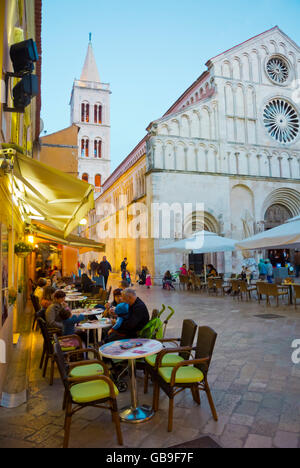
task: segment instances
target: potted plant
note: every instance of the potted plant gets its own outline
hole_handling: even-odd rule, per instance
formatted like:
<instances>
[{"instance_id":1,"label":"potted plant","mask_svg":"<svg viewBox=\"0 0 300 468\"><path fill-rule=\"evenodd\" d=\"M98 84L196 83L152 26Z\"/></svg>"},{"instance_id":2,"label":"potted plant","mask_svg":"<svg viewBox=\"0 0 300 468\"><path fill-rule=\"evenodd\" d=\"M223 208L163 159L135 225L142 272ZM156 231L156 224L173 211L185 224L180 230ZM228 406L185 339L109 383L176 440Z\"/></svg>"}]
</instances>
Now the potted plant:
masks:
<instances>
[{"instance_id":1,"label":"potted plant","mask_svg":"<svg viewBox=\"0 0 300 468\"><path fill-rule=\"evenodd\" d=\"M11 306L15 304L17 297L17 291L13 288L9 288L8 293L8 300L9 306Z\"/></svg>"},{"instance_id":2,"label":"potted plant","mask_svg":"<svg viewBox=\"0 0 300 468\"><path fill-rule=\"evenodd\" d=\"M15 249L14 247L15 254L19 257L24 258L26 257L32 252L33 248L30 244L24 242L20 242L16 244L15 245Z\"/></svg>"}]
</instances>

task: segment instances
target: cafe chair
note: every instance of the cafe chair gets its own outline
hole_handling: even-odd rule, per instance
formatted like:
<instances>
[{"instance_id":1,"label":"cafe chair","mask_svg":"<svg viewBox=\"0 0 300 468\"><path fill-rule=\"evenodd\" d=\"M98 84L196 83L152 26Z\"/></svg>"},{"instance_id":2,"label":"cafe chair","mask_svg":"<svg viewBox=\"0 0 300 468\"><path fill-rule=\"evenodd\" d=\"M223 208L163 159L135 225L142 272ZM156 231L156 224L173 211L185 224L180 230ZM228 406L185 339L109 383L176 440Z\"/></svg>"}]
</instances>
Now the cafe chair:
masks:
<instances>
[{"instance_id":1,"label":"cafe chair","mask_svg":"<svg viewBox=\"0 0 300 468\"><path fill-rule=\"evenodd\" d=\"M179 274L179 291L181 288L182 287L184 291L189 283L189 279L187 275L183 275Z\"/></svg>"},{"instance_id":2,"label":"cafe chair","mask_svg":"<svg viewBox=\"0 0 300 468\"><path fill-rule=\"evenodd\" d=\"M296 285L293 285L294 291L294 300L295 310L297 306L297 299L300 299L300 284Z\"/></svg>"},{"instance_id":3,"label":"cafe chair","mask_svg":"<svg viewBox=\"0 0 300 468\"><path fill-rule=\"evenodd\" d=\"M213 278L207 278L207 290L209 294L212 292L216 292L215 283L215 279Z\"/></svg>"},{"instance_id":4,"label":"cafe chair","mask_svg":"<svg viewBox=\"0 0 300 468\"><path fill-rule=\"evenodd\" d=\"M197 347L186 347L171 349L165 349L158 354L155 365L153 400L153 407L154 411L158 411L159 407L159 394L161 388L169 398L168 431L172 432L173 423L174 397L187 388L191 389L192 395L195 402L200 406L200 390L206 393L214 420L217 421L218 417L210 390L207 378L209 369L216 340L217 334L213 329L203 326L198 329ZM167 354L186 352L189 353L195 350L195 357L178 363L173 367L162 367L163 360Z\"/></svg>"},{"instance_id":5,"label":"cafe chair","mask_svg":"<svg viewBox=\"0 0 300 468\"><path fill-rule=\"evenodd\" d=\"M117 402L116 398L118 394L118 390L110 378L108 369L103 362L97 364L103 368L103 374L90 376L84 375L76 377L71 377L66 370L64 357L60 349L59 343L54 343L54 355L65 390L65 413L64 436L63 448L68 448L70 435L71 424L73 415L82 409L91 406L96 408L107 409L111 411L113 421L115 425L117 436L118 445L123 445L123 439L120 424Z\"/></svg>"},{"instance_id":6,"label":"cafe chair","mask_svg":"<svg viewBox=\"0 0 300 468\"><path fill-rule=\"evenodd\" d=\"M278 286L276 284L266 283L265 284L266 290L265 288L267 299L267 304L271 305L270 304L270 297L276 297L277 304L277 308L279 305L279 297L280 297L284 298L285 296L287 297L289 296L289 292L286 290L280 290Z\"/></svg>"},{"instance_id":7,"label":"cafe chair","mask_svg":"<svg viewBox=\"0 0 300 468\"><path fill-rule=\"evenodd\" d=\"M196 324L193 320L189 319L185 319L183 322L181 336L180 338L165 338L158 340L162 343L166 343L175 345L177 347L184 347L189 346L190 348L193 344L197 328ZM145 358L144 377L144 393L148 393L148 386L149 374L152 378L154 376L156 367L156 359L159 358L157 354ZM161 366L166 367L173 367L178 363L189 359L190 355L190 352L183 352L176 354L167 354L161 362Z\"/></svg>"},{"instance_id":8,"label":"cafe chair","mask_svg":"<svg viewBox=\"0 0 300 468\"><path fill-rule=\"evenodd\" d=\"M221 293L224 297L226 290L227 292L230 288L230 286L224 284L224 280L222 279L217 279L216 278L215 283L216 294L217 296L219 289Z\"/></svg>"},{"instance_id":9,"label":"cafe chair","mask_svg":"<svg viewBox=\"0 0 300 468\"><path fill-rule=\"evenodd\" d=\"M54 334L54 342L57 346L56 349L56 353L64 364L66 372L70 378L77 378L90 377L96 375L103 375L106 368L106 365L101 361L99 353L96 349L92 348L84 349L79 349L75 351L63 352L58 336ZM66 393L65 391L63 402L63 410L65 410L66 404ZM93 359L88 358L89 354L93 354ZM76 360L72 362L75 358Z\"/></svg>"},{"instance_id":10,"label":"cafe chair","mask_svg":"<svg viewBox=\"0 0 300 468\"><path fill-rule=\"evenodd\" d=\"M43 349L40 364L40 369L44 368L43 369L43 377L45 377L47 372L48 365L49 359L51 363L50 374L50 380L49 384L53 386L55 365L54 352L54 334L57 334L61 332L61 330L49 328L47 325L46 321L41 318L38 318L37 321L41 331L43 338ZM69 336L59 336L63 352L74 351L78 348L81 349L83 348L81 338L77 335L71 335Z\"/></svg>"},{"instance_id":11,"label":"cafe chair","mask_svg":"<svg viewBox=\"0 0 300 468\"><path fill-rule=\"evenodd\" d=\"M243 294L245 294L247 301L250 300L251 302L251 292L256 291L258 291L257 290L256 286L249 286L246 281L240 280L239 283L239 287L240 297L242 301L243 299Z\"/></svg>"}]
</instances>

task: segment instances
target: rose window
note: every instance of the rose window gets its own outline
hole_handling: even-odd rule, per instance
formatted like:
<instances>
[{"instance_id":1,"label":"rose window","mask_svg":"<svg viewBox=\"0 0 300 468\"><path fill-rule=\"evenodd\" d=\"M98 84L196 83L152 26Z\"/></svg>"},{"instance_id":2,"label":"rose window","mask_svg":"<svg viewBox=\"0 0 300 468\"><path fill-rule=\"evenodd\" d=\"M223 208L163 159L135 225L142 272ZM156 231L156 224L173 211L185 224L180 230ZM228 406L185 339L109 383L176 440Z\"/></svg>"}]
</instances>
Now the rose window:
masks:
<instances>
[{"instance_id":1,"label":"rose window","mask_svg":"<svg viewBox=\"0 0 300 468\"><path fill-rule=\"evenodd\" d=\"M277 84L283 84L288 80L289 74L289 69L288 65L285 61L285 60L280 57L272 57L267 63L266 67L268 75L271 80Z\"/></svg>"},{"instance_id":2,"label":"rose window","mask_svg":"<svg viewBox=\"0 0 300 468\"><path fill-rule=\"evenodd\" d=\"M269 102L265 108L263 115L264 124L268 132L272 138L281 143L289 143L293 141L298 135L299 131L299 116L297 112L293 106L285 100L281 99L274 99Z\"/></svg>"}]
</instances>

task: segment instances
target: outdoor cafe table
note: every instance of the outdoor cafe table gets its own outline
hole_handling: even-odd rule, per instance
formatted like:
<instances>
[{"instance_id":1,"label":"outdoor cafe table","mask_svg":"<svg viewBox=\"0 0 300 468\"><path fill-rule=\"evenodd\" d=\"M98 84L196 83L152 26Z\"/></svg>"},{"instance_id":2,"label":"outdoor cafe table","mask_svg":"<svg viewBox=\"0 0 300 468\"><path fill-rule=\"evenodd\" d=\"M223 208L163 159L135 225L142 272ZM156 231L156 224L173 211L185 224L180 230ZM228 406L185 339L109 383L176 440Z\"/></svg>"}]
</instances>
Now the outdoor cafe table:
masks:
<instances>
[{"instance_id":1,"label":"outdoor cafe table","mask_svg":"<svg viewBox=\"0 0 300 468\"><path fill-rule=\"evenodd\" d=\"M87 297L79 294L75 295L70 295L66 296L65 301L66 302L68 303L71 309L75 308L76 306L76 304L78 304L82 302L87 299Z\"/></svg>"},{"instance_id":2,"label":"outdoor cafe table","mask_svg":"<svg viewBox=\"0 0 300 468\"><path fill-rule=\"evenodd\" d=\"M281 289L287 289L289 294L289 304L293 305L293 283L282 283L282 284L277 286Z\"/></svg>"},{"instance_id":3,"label":"outdoor cafe table","mask_svg":"<svg viewBox=\"0 0 300 468\"><path fill-rule=\"evenodd\" d=\"M79 330L86 330L87 332L87 347L89 347L89 334L90 330L93 330L93 339L94 343L93 343L96 350L98 347L98 343L101 342L102 336L102 329L109 328L112 326L110 319L99 319L101 320L90 322L83 322L78 325Z\"/></svg>"},{"instance_id":4,"label":"outdoor cafe table","mask_svg":"<svg viewBox=\"0 0 300 468\"><path fill-rule=\"evenodd\" d=\"M152 418L154 414L154 412L152 408L146 405L139 405L137 393L136 370L136 359L142 358L156 354L162 350L163 346L161 342L154 340L133 338L135 339L129 339L112 342L100 347L99 351L102 356L111 359L128 360L131 380L131 405L122 409L120 415L121 421L131 423L140 423L145 422ZM123 345L131 345L136 346L129 349L122 349ZM142 344L141 346L137 346L138 342Z\"/></svg>"}]
</instances>

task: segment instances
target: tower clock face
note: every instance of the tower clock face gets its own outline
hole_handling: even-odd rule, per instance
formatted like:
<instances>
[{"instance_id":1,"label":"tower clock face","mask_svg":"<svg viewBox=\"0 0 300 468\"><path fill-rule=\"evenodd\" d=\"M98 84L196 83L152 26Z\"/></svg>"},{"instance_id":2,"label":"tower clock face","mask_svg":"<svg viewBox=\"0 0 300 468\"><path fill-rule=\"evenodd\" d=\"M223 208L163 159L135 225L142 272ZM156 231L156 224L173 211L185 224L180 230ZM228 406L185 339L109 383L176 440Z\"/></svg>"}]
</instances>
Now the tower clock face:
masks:
<instances>
[{"instance_id":1,"label":"tower clock face","mask_svg":"<svg viewBox=\"0 0 300 468\"><path fill-rule=\"evenodd\" d=\"M278 85L283 85L288 81L290 74L290 68L288 62L283 57L275 56L270 58L267 62L266 67L266 71L269 79L274 83Z\"/></svg>"},{"instance_id":2,"label":"tower clock face","mask_svg":"<svg viewBox=\"0 0 300 468\"><path fill-rule=\"evenodd\" d=\"M298 137L300 121L297 110L287 101L281 98L273 98L266 106L263 113L263 118L264 124L270 136L279 143L291 143Z\"/></svg>"}]
</instances>

